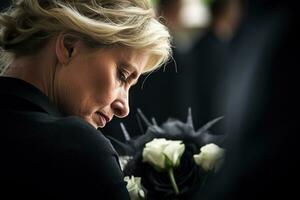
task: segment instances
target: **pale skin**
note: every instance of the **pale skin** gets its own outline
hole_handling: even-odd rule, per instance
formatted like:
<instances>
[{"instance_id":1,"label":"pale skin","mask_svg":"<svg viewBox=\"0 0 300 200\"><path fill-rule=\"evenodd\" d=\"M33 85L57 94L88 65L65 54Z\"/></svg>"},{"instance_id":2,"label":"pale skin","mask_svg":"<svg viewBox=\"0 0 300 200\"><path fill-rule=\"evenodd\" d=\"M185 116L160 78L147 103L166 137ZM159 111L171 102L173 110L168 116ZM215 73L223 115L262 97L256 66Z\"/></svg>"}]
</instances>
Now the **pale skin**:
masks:
<instances>
[{"instance_id":1,"label":"pale skin","mask_svg":"<svg viewBox=\"0 0 300 200\"><path fill-rule=\"evenodd\" d=\"M26 56L22 56L15 58L4 75L21 79L35 86L53 101L65 116L74 115L80 117L96 128L103 127L115 116L121 118L127 116L129 112L128 95L130 87L136 83L139 77L143 72L149 59L149 55L144 51L136 51L125 48L109 48L93 49L89 48L80 41L75 42L66 48L64 44L65 35L61 34L56 37L52 38L43 49L34 55Z\"/></svg>"}]
</instances>

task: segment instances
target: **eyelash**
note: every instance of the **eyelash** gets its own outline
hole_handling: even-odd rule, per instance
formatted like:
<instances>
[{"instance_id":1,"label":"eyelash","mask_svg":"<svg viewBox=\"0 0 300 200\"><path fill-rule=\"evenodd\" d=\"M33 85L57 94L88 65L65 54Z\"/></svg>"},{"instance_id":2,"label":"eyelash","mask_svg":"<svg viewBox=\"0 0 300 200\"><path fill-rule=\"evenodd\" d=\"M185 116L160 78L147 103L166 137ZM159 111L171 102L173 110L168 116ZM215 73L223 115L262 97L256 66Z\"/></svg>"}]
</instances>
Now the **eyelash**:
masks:
<instances>
[{"instance_id":1,"label":"eyelash","mask_svg":"<svg viewBox=\"0 0 300 200\"><path fill-rule=\"evenodd\" d=\"M126 74L122 69L118 69L118 79L123 83L127 83L128 82L127 78L125 74Z\"/></svg>"}]
</instances>

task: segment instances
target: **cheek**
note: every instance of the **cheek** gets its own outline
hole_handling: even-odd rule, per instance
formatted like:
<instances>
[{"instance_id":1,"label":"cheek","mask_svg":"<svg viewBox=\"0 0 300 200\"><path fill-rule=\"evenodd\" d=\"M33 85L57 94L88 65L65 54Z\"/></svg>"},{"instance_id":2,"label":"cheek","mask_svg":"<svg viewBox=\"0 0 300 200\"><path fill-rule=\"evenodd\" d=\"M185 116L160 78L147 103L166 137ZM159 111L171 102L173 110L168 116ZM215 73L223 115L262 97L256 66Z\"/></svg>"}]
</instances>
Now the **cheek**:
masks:
<instances>
[{"instance_id":1,"label":"cheek","mask_svg":"<svg viewBox=\"0 0 300 200\"><path fill-rule=\"evenodd\" d=\"M88 106L86 105L88 101L87 100L87 96L86 91L82 85L80 85L80 81L70 78L68 80L64 79L64 82L59 84L58 91L58 104L60 109L64 114L71 115L82 115L82 114L87 112Z\"/></svg>"},{"instance_id":2,"label":"cheek","mask_svg":"<svg viewBox=\"0 0 300 200\"><path fill-rule=\"evenodd\" d=\"M100 103L102 107L110 104L116 97L117 92L119 85L118 81L117 81L114 69L110 67L106 66L107 67L104 66L96 68L90 80L93 80L90 86L92 89L94 98L95 98L99 105Z\"/></svg>"},{"instance_id":3,"label":"cheek","mask_svg":"<svg viewBox=\"0 0 300 200\"><path fill-rule=\"evenodd\" d=\"M120 85L117 79L115 70L103 61L101 66L98 62L94 62L96 61L91 59L83 62L77 62L72 64L74 65L61 70L60 77L58 82L59 88L59 101L58 103L61 110L70 115L85 116L89 115L98 110L108 106L116 99L119 89Z\"/></svg>"},{"instance_id":4,"label":"cheek","mask_svg":"<svg viewBox=\"0 0 300 200\"><path fill-rule=\"evenodd\" d=\"M93 95L95 102L98 106L99 107L104 107L111 104L114 99L116 98L117 90L116 85L113 80L107 76L105 77L98 77L97 80L96 84L93 84Z\"/></svg>"},{"instance_id":5,"label":"cheek","mask_svg":"<svg viewBox=\"0 0 300 200\"><path fill-rule=\"evenodd\" d=\"M69 115L82 115L83 113L87 113L89 108L88 104L89 92L91 90L88 85L89 76L83 69L78 66L82 63L75 63L71 66L63 67L59 69L56 74L55 84L55 88L56 92L55 91L56 102L59 108L64 114ZM81 67L86 67L85 65Z\"/></svg>"}]
</instances>

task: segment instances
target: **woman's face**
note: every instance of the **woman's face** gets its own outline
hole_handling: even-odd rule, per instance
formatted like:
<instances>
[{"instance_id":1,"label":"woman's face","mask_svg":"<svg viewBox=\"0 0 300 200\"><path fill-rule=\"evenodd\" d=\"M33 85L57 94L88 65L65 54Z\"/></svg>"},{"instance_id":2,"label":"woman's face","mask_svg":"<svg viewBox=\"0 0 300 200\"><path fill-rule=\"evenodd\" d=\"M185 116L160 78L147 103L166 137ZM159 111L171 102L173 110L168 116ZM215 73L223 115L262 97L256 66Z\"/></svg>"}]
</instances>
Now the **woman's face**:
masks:
<instances>
[{"instance_id":1,"label":"woman's face","mask_svg":"<svg viewBox=\"0 0 300 200\"><path fill-rule=\"evenodd\" d=\"M115 116L122 118L129 114L128 92L131 86L136 83L144 68L150 56L144 52L140 52L121 48L102 49L98 50L86 48L83 44L79 44L81 48L76 48L71 57L70 62L59 67L56 72L55 89L55 101L62 112L67 115L75 115L82 118L96 128L103 127Z\"/></svg>"}]
</instances>

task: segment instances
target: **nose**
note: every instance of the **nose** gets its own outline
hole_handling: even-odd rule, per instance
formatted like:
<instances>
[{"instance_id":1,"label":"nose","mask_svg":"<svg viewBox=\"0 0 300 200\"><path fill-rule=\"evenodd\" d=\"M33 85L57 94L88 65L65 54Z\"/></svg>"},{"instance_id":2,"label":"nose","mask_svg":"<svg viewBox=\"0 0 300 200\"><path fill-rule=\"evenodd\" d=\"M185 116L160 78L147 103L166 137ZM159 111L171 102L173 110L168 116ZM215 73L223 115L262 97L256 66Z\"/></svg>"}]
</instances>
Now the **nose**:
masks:
<instances>
[{"instance_id":1,"label":"nose","mask_svg":"<svg viewBox=\"0 0 300 200\"><path fill-rule=\"evenodd\" d=\"M114 113L114 115L118 117L118 118L122 118L126 117L129 113L129 104L128 95L129 91L128 90L126 91L120 92L119 96L115 99L111 105L111 107Z\"/></svg>"}]
</instances>

